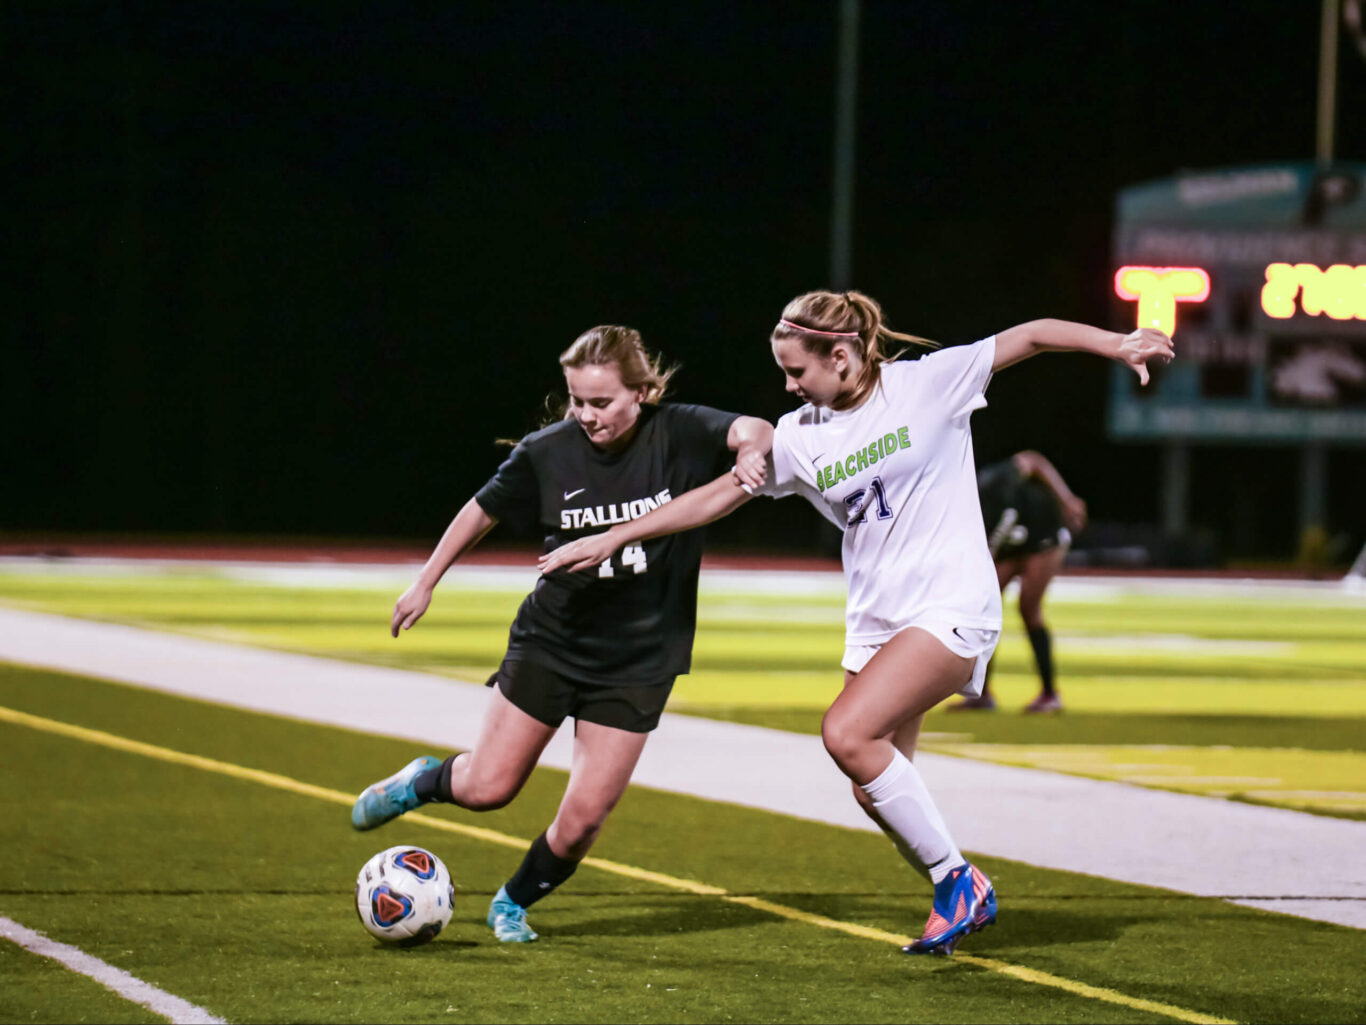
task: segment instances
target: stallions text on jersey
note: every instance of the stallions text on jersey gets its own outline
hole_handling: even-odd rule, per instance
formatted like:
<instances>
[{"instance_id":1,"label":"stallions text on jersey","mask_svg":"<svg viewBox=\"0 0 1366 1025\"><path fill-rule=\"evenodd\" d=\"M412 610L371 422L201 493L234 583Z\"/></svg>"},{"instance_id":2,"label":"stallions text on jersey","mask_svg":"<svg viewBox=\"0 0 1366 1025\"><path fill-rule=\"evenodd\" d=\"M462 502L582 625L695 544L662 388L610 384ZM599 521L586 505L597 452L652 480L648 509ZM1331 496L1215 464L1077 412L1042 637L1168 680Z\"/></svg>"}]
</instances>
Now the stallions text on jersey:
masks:
<instances>
[{"instance_id":1,"label":"stallions text on jersey","mask_svg":"<svg viewBox=\"0 0 1366 1025\"><path fill-rule=\"evenodd\" d=\"M562 568L540 578L511 626L507 658L534 661L571 679L589 683L660 684L688 671L696 622L697 585L703 544L701 528L626 546L596 569L573 574ZM634 437L622 452L609 452L592 445L575 419L568 419L524 437L475 498L487 515L499 520L524 518L532 513L543 530L545 551L638 517L692 488L710 482L731 464L726 435L737 415L701 406L669 403L642 406Z\"/></svg>"}]
</instances>

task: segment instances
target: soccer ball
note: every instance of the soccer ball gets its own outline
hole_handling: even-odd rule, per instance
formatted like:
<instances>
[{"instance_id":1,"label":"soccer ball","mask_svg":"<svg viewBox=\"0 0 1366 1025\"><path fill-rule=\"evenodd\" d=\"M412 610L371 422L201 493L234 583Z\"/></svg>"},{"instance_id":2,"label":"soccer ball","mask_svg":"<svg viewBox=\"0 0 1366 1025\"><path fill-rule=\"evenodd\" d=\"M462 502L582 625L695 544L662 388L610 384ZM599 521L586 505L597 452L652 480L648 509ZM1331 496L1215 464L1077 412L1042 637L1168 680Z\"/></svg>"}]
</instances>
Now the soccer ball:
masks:
<instances>
[{"instance_id":1,"label":"soccer ball","mask_svg":"<svg viewBox=\"0 0 1366 1025\"><path fill-rule=\"evenodd\" d=\"M437 856L423 848L412 846L394 846L374 855L361 869L357 879L355 894L357 912L363 926L382 943L405 947L421 945L435 938L448 923L452 915L453 885L447 868Z\"/></svg>"}]
</instances>

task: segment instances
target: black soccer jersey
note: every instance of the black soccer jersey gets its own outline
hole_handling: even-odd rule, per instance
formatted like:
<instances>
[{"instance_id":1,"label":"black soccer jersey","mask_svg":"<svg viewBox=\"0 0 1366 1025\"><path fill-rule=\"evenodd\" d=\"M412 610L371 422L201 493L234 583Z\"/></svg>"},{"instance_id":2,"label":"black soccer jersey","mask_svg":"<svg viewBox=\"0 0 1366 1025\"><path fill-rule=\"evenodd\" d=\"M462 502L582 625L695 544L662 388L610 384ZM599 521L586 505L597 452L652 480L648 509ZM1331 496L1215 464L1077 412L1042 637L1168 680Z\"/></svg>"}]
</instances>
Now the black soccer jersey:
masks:
<instances>
[{"instance_id":1,"label":"black soccer jersey","mask_svg":"<svg viewBox=\"0 0 1366 1025\"><path fill-rule=\"evenodd\" d=\"M1061 511L1055 496L1045 484L1032 477L1022 477L1011 458L982 468L978 473L978 490L991 553L995 559L1010 558L1037 553L1057 545L1070 538L1063 526Z\"/></svg>"},{"instance_id":2,"label":"black soccer jersey","mask_svg":"<svg viewBox=\"0 0 1366 1025\"><path fill-rule=\"evenodd\" d=\"M626 546L600 567L575 573L559 570L541 578L522 605L510 630L508 658L535 661L569 678L591 683L663 683L689 670L696 623L697 586L703 543L702 531L697 529ZM726 434L737 415L691 404L642 405L634 437L622 452L608 452L593 446L576 420L566 420L524 437L475 498L482 509L497 520L514 518L533 509L545 532L545 551L640 516L688 490L712 481L731 463Z\"/></svg>"}]
</instances>

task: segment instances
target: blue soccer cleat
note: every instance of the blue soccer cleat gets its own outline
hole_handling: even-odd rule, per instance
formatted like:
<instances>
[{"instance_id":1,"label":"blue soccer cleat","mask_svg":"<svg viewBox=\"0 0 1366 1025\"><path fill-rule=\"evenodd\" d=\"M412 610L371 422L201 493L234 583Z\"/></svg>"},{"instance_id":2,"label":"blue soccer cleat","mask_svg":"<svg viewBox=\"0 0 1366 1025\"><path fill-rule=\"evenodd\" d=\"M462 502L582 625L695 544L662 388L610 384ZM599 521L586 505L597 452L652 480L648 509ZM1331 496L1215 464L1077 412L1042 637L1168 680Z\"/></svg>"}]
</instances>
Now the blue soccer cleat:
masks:
<instances>
[{"instance_id":1,"label":"blue soccer cleat","mask_svg":"<svg viewBox=\"0 0 1366 1025\"><path fill-rule=\"evenodd\" d=\"M951 954L963 938L994 923L997 916L997 899L991 882L980 870L966 864L954 870L935 887L932 911L922 936L901 949L908 954Z\"/></svg>"},{"instance_id":2,"label":"blue soccer cleat","mask_svg":"<svg viewBox=\"0 0 1366 1025\"><path fill-rule=\"evenodd\" d=\"M526 920L526 909L511 900L503 886L492 900L487 917L487 924L493 929L495 937L501 942L532 942L539 937L529 926Z\"/></svg>"},{"instance_id":3,"label":"blue soccer cleat","mask_svg":"<svg viewBox=\"0 0 1366 1025\"><path fill-rule=\"evenodd\" d=\"M351 820L355 830L369 830L382 825L425 802L419 800L414 791L414 779L418 773L442 766L441 760L431 756L422 756L412 761L397 773L366 788L357 799L352 809Z\"/></svg>"}]
</instances>

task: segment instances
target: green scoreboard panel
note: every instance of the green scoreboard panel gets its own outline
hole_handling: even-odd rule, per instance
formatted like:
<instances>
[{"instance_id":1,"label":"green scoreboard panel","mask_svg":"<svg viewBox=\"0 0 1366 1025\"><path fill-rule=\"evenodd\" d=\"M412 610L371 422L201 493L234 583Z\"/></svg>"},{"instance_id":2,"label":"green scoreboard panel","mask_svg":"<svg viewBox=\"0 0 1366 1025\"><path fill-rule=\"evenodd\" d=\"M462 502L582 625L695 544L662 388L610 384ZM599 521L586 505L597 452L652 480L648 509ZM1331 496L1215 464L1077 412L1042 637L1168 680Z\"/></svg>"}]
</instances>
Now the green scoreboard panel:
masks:
<instances>
[{"instance_id":1,"label":"green scoreboard panel","mask_svg":"<svg viewBox=\"0 0 1366 1025\"><path fill-rule=\"evenodd\" d=\"M1117 327L1156 326L1174 335L1177 361L1157 372L1148 388L1139 388L1131 370L1113 368L1108 430L1116 439L1366 444L1366 164L1279 164L1193 172L1128 188L1119 195L1114 250L1115 323Z\"/></svg>"}]
</instances>

